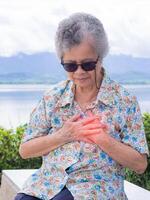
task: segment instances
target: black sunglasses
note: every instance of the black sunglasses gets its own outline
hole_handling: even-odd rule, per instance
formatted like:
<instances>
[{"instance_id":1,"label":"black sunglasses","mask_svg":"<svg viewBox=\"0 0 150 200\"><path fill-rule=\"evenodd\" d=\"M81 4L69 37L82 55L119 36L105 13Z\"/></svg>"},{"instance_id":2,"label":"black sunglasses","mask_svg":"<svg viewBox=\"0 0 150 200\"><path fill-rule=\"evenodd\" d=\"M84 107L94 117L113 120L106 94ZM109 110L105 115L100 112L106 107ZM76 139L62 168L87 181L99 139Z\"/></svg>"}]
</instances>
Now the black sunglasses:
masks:
<instances>
[{"instance_id":1,"label":"black sunglasses","mask_svg":"<svg viewBox=\"0 0 150 200\"><path fill-rule=\"evenodd\" d=\"M98 57L96 60L96 61L89 61L81 63L72 62L64 63L61 59L61 63L66 71L69 72L75 72L78 68L78 66L82 66L80 67L85 71L91 71L95 69L96 67L97 62L98 62L99 56Z\"/></svg>"}]
</instances>

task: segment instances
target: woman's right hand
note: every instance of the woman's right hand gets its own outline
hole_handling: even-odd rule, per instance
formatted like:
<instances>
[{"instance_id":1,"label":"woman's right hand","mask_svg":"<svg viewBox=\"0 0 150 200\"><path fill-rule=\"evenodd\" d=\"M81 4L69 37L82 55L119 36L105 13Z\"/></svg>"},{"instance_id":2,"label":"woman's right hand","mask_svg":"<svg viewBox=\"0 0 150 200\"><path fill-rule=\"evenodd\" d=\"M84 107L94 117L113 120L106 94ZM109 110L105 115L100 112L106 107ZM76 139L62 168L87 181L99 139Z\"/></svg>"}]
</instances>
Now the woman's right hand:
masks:
<instances>
[{"instance_id":1,"label":"woman's right hand","mask_svg":"<svg viewBox=\"0 0 150 200\"><path fill-rule=\"evenodd\" d=\"M102 128L102 124L100 122L100 117L98 116L91 116L83 119L79 116L81 115L75 115L65 122L62 128L60 129L58 134L60 134L62 139L65 140L66 144L67 142L78 141L83 141L91 143L94 143L86 136L96 134L100 133L100 132Z\"/></svg>"}]
</instances>

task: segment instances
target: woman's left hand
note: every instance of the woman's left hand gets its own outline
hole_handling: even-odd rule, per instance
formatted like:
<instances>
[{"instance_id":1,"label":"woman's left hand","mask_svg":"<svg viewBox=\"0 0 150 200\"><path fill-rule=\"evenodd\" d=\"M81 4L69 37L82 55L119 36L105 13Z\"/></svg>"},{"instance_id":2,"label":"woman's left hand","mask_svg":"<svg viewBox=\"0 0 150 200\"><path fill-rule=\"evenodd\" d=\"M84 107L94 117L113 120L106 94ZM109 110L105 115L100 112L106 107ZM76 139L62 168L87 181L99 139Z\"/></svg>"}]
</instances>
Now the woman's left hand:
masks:
<instances>
[{"instance_id":1,"label":"woman's left hand","mask_svg":"<svg viewBox=\"0 0 150 200\"><path fill-rule=\"evenodd\" d=\"M104 140L109 138L110 137L108 133L109 131L109 126L105 123L101 121L103 120L100 120L99 123L101 124L101 128L99 133L97 134L87 135L89 134L85 135L87 141L90 141L88 142L98 144L99 141L103 139ZM95 115L90 111L89 110L88 115L90 117ZM98 120L97 118L97 120L96 123Z\"/></svg>"}]
</instances>

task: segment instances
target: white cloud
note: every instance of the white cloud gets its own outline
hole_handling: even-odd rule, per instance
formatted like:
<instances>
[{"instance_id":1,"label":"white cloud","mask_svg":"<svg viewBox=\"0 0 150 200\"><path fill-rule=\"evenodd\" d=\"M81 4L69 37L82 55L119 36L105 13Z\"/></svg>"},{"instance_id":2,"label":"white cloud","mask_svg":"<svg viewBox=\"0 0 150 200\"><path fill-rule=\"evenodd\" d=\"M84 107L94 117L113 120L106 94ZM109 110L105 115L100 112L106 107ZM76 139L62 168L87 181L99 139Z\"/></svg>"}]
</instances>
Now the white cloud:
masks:
<instances>
[{"instance_id":1,"label":"white cloud","mask_svg":"<svg viewBox=\"0 0 150 200\"><path fill-rule=\"evenodd\" d=\"M50 51L54 51L54 35L59 21L72 13L81 11L88 12L98 17L103 23L109 38L111 48L109 53L116 54L128 54L139 57L150 57L150 13L149 15L150 4L149 0L127 0L123 2L118 0L88 0L84 1L78 0L74 1L66 0L27 0L0 0L0 56L10 56L20 52L30 54L37 52Z\"/></svg>"}]
</instances>

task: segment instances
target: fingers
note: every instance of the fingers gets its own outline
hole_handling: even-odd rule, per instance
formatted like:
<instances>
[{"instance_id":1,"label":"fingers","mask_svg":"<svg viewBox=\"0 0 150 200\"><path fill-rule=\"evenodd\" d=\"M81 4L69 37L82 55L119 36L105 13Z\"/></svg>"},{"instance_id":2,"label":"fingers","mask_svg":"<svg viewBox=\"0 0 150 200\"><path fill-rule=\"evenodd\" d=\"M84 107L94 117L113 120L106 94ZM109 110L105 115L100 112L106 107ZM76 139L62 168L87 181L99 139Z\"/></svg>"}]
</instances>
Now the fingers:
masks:
<instances>
[{"instance_id":1,"label":"fingers","mask_svg":"<svg viewBox=\"0 0 150 200\"><path fill-rule=\"evenodd\" d=\"M88 124L83 127L83 130L91 130L99 128L103 128L103 125L99 123L91 123L93 124Z\"/></svg>"},{"instance_id":2,"label":"fingers","mask_svg":"<svg viewBox=\"0 0 150 200\"><path fill-rule=\"evenodd\" d=\"M85 136L90 135L100 134L102 131L102 129L96 129L94 130L90 130L84 131L83 135Z\"/></svg>"},{"instance_id":3,"label":"fingers","mask_svg":"<svg viewBox=\"0 0 150 200\"><path fill-rule=\"evenodd\" d=\"M97 128L101 128L107 130L108 130L108 125L105 123L104 123L99 120L99 117L94 118L96 117L92 118L94 117L86 119L85 119L79 122L84 126L85 129L89 129L87 128L91 129L89 128L93 129L97 127Z\"/></svg>"},{"instance_id":4,"label":"fingers","mask_svg":"<svg viewBox=\"0 0 150 200\"><path fill-rule=\"evenodd\" d=\"M88 124L96 120L99 120L99 116L93 116L91 117L90 117L83 119L78 123L82 123L80 124L84 125Z\"/></svg>"},{"instance_id":5,"label":"fingers","mask_svg":"<svg viewBox=\"0 0 150 200\"><path fill-rule=\"evenodd\" d=\"M93 115L93 113L91 117L89 117L82 119L80 115L81 114L78 114L73 116L68 120L66 121L69 122L74 122L78 123L75 125L82 127L81 129L84 130L93 130L99 128L103 129L107 131L108 129L108 125L103 123L102 121L101 123L100 117L97 115Z\"/></svg>"},{"instance_id":6,"label":"fingers","mask_svg":"<svg viewBox=\"0 0 150 200\"><path fill-rule=\"evenodd\" d=\"M102 116L93 114L91 110L88 110L87 112L87 116L90 117L94 117L94 116L99 118L100 121L102 118Z\"/></svg>"},{"instance_id":7,"label":"fingers","mask_svg":"<svg viewBox=\"0 0 150 200\"><path fill-rule=\"evenodd\" d=\"M90 111L88 111L87 115L88 113L88 117L83 119L82 119L80 114L75 115L70 118L69 120L68 118L68 122L77 122L80 118L80 123L84 125L90 123L92 121L97 120L98 123L101 119L101 117L97 115L95 115Z\"/></svg>"},{"instance_id":8,"label":"fingers","mask_svg":"<svg viewBox=\"0 0 150 200\"><path fill-rule=\"evenodd\" d=\"M88 110L87 113L88 116L91 117L95 115L90 111L92 110Z\"/></svg>"}]
</instances>

